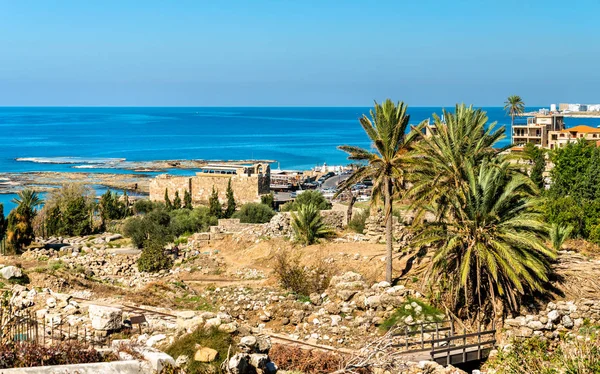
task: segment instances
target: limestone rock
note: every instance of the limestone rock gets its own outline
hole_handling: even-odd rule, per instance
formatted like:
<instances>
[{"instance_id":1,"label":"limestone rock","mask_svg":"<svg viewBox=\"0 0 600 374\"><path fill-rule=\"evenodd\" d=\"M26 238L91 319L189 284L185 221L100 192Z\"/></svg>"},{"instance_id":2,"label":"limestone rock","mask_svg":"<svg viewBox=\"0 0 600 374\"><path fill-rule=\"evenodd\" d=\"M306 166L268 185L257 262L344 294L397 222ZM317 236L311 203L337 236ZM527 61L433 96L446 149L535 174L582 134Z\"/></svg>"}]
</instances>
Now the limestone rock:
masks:
<instances>
[{"instance_id":1,"label":"limestone rock","mask_svg":"<svg viewBox=\"0 0 600 374\"><path fill-rule=\"evenodd\" d=\"M8 280L14 278L19 278L23 276L22 270L19 268L15 266L6 266L1 269L0 270L0 274L4 279Z\"/></svg>"},{"instance_id":2,"label":"limestone rock","mask_svg":"<svg viewBox=\"0 0 600 374\"><path fill-rule=\"evenodd\" d=\"M218 351L208 347L201 347L195 352L194 359L195 361L204 362L212 362L216 359L218 355Z\"/></svg>"},{"instance_id":3,"label":"limestone rock","mask_svg":"<svg viewBox=\"0 0 600 374\"><path fill-rule=\"evenodd\" d=\"M122 310L118 308L105 306L95 305L89 305L89 315L92 322L92 328L102 331L117 330L121 328L122 324Z\"/></svg>"}]
</instances>

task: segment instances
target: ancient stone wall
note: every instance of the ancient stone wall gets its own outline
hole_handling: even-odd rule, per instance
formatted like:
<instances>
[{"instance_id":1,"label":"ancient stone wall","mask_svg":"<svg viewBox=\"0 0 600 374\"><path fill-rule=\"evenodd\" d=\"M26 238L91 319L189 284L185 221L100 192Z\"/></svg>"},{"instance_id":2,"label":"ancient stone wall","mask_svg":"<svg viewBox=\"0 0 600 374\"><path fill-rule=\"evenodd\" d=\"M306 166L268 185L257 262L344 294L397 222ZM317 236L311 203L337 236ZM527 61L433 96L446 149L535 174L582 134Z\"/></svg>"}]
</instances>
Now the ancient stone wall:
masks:
<instances>
[{"instance_id":1,"label":"ancient stone wall","mask_svg":"<svg viewBox=\"0 0 600 374\"><path fill-rule=\"evenodd\" d=\"M508 337L526 337L537 336L549 339L558 339L561 333L573 331L576 332L580 328L586 325L594 326L600 324L600 300L581 299L574 301L560 301L548 303L545 309L541 310L535 314L522 315L514 318L509 318L504 321L504 328L506 329Z\"/></svg>"},{"instance_id":2,"label":"ancient stone wall","mask_svg":"<svg viewBox=\"0 0 600 374\"><path fill-rule=\"evenodd\" d=\"M195 177L182 177L167 175L159 175L150 182L150 199L153 201L164 201L165 189L168 191L169 197L172 201L175 195L175 191L179 191L179 196L183 200L185 191L191 191L192 200L194 204L206 204L212 191L213 185L218 192L220 202L226 202L226 188L230 179L236 201L240 204L252 202L260 202L260 196L269 193L270 177L268 174L241 175L207 174L198 173Z\"/></svg>"}]
</instances>

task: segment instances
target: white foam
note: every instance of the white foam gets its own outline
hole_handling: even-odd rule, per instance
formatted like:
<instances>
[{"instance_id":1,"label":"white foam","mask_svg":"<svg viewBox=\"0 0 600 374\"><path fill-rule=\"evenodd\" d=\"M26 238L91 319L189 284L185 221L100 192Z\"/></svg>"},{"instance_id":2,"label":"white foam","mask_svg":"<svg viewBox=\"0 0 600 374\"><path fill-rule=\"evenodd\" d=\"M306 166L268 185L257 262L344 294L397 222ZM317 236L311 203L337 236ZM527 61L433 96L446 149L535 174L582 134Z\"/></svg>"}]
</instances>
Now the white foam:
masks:
<instances>
[{"instance_id":1,"label":"white foam","mask_svg":"<svg viewBox=\"0 0 600 374\"><path fill-rule=\"evenodd\" d=\"M49 164L99 164L118 163L127 160L123 158L93 158L71 157L23 157L21 158L16 158L16 161L21 162L27 162Z\"/></svg>"}]
</instances>

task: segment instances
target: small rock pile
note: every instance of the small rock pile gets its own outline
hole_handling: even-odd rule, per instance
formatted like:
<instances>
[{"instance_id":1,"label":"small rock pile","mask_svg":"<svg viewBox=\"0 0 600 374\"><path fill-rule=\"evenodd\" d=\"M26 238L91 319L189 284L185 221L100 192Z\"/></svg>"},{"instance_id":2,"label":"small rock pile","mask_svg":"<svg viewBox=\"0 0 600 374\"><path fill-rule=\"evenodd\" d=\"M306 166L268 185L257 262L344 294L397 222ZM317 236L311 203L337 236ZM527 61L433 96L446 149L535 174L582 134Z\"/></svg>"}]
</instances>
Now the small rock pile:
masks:
<instances>
[{"instance_id":1,"label":"small rock pile","mask_svg":"<svg viewBox=\"0 0 600 374\"><path fill-rule=\"evenodd\" d=\"M536 336L549 339L558 339L561 332L575 332L576 329L585 325L596 325L600 323L600 300L595 300L584 299L576 301L561 301L548 303L545 309L536 314L532 314L505 319L504 324L507 329L507 337L527 337Z\"/></svg>"}]
</instances>

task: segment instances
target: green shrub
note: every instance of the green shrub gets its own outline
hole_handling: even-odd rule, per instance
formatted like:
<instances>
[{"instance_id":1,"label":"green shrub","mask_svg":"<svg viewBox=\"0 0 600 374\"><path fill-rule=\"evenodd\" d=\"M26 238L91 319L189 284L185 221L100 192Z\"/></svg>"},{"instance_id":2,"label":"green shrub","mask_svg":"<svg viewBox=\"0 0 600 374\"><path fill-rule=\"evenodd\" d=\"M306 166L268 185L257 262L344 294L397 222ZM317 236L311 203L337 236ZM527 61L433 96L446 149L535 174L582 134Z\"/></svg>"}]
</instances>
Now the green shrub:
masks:
<instances>
[{"instance_id":1,"label":"green shrub","mask_svg":"<svg viewBox=\"0 0 600 374\"><path fill-rule=\"evenodd\" d=\"M353 231L360 234L364 234L366 221L368 219L369 215L369 210L365 209L360 212L356 213L352 215L352 219L348 222L348 228L349 228Z\"/></svg>"},{"instance_id":2,"label":"green shrub","mask_svg":"<svg viewBox=\"0 0 600 374\"><path fill-rule=\"evenodd\" d=\"M273 208L275 207L274 201L274 197L273 193L268 193L270 194L262 195L261 198L261 204L267 205L268 207Z\"/></svg>"},{"instance_id":3,"label":"green shrub","mask_svg":"<svg viewBox=\"0 0 600 374\"><path fill-rule=\"evenodd\" d=\"M326 210L331 209L332 206L330 202L325 199L321 192L312 190L308 190L299 194L293 202L289 202L285 204L281 207L281 211L295 211L299 210L301 206L306 205L313 205L316 209L321 210Z\"/></svg>"},{"instance_id":4,"label":"green shrub","mask_svg":"<svg viewBox=\"0 0 600 374\"><path fill-rule=\"evenodd\" d=\"M142 200L138 200L134 203L133 208L134 213L139 214L146 214L157 208L158 208L163 204L152 202L151 200L147 199L140 199Z\"/></svg>"},{"instance_id":5,"label":"green shrub","mask_svg":"<svg viewBox=\"0 0 600 374\"><path fill-rule=\"evenodd\" d=\"M424 300L409 297L403 304L392 313L393 314L380 325L380 329L386 331L397 325L401 326L405 324L404 322L406 318L410 316L414 322L418 321L441 322L444 318L444 313L440 310L428 304Z\"/></svg>"},{"instance_id":6,"label":"green shrub","mask_svg":"<svg viewBox=\"0 0 600 374\"><path fill-rule=\"evenodd\" d=\"M131 238L132 242L137 248L141 248L146 240L152 239L153 240L160 241L163 245L169 242L173 239L173 235L169 226L171 221L170 215L164 210L158 209L150 212L143 217L136 217L130 218L124 223L122 231L124 236Z\"/></svg>"},{"instance_id":7,"label":"green shrub","mask_svg":"<svg viewBox=\"0 0 600 374\"><path fill-rule=\"evenodd\" d=\"M297 241L305 245L309 245L317 242L319 238L325 237L330 235L334 232L326 226L323 221L319 211L312 203L307 205L301 205L297 213L292 213L292 227Z\"/></svg>"},{"instance_id":8,"label":"green shrub","mask_svg":"<svg viewBox=\"0 0 600 374\"><path fill-rule=\"evenodd\" d=\"M150 272L157 272L161 270L166 270L171 268L173 264L172 258L165 253L164 246L161 241L150 240L144 243L144 248L137 262L138 268L139 271Z\"/></svg>"},{"instance_id":9,"label":"green shrub","mask_svg":"<svg viewBox=\"0 0 600 374\"><path fill-rule=\"evenodd\" d=\"M183 354L191 358L185 368L185 372L189 374L206 374L219 373L221 364L227 357L230 347L233 347L230 353L232 356L235 352L235 345L230 334L213 329L207 330L201 327L190 334L184 335L180 337L176 340L166 349L166 353L176 358ZM209 347L218 351L217 359L210 363L204 363L193 360L197 346Z\"/></svg>"},{"instance_id":10,"label":"green shrub","mask_svg":"<svg viewBox=\"0 0 600 374\"><path fill-rule=\"evenodd\" d=\"M211 216L209 209L205 207L200 207L192 210L184 209L175 210L170 212L170 229L174 236L179 236L185 234L189 234L208 231L211 225L216 225L218 221L217 217Z\"/></svg>"},{"instance_id":11,"label":"green shrub","mask_svg":"<svg viewBox=\"0 0 600 374\"><path fill-rule=\"evenodd\" d=\"M249 203L242 206L240 210L233 215L233 218L239 218L241 223L264 223L269 222L276 213L269 207L261 203Z\"/></svg>"}]
</instances>

